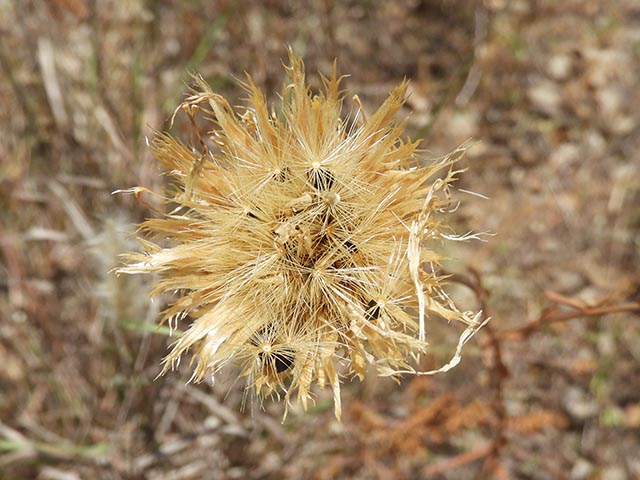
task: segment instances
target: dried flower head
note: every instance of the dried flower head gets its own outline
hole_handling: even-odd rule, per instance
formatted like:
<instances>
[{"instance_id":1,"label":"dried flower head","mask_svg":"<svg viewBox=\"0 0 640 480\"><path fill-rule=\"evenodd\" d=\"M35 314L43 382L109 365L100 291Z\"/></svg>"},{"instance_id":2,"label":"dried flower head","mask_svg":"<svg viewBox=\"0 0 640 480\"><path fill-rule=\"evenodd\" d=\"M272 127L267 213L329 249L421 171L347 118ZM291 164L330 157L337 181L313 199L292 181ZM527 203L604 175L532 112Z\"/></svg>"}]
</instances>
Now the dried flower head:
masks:
<instances>
[{"instance_id":1,"label":"dried flower head","mask_svg":"<svg viewBox=\"0 0 640 480\"><path fill-rule=\"evenodd\" d=\"M233 362L259 396L284 394L287 403L295 392L306 408L312 384L333 387L336 417L340 418L340 371L363 378L367 364L374 365L381 376L416 372L412 366L418 355L427 351L426 322L435 317L467 323L453 360L437 371L447 370L459 361L461 347L479 326L477 314L459 312L443 290L436 265L443 257L432 248L441 240L458 239L444 223L450 204L448 189L455 171L434 179L434 173L451 166L464 149L426 166L417 158L417 143L401 139L405 123L393 120L406 97L407 83L399 84L376 112L366 119L355 96L357 110L352 119L341 118L343 95L335 66L331 78L323 78L323 93L313 94L305 83L303 62L291 53L280 111L269 110L265 98L248 76L243 86L252 105L238 113L199 77L196 89L179 108L191 118L195 142L186 145L162 132L151 143L152 152L174 182L162 197L174 210L141 225L148 238L141 241L147 252L128 255L130 262L121 273L160 273L155 292L180 292L179 298L163 313L171 327L188 316L193 321L165 360L165 371L177 363L182 355L191 350L195 367L192 379L198 381ZM199 135L195 117L203 114L213 127L204 139Z\"/></svg>"}]
</instances>

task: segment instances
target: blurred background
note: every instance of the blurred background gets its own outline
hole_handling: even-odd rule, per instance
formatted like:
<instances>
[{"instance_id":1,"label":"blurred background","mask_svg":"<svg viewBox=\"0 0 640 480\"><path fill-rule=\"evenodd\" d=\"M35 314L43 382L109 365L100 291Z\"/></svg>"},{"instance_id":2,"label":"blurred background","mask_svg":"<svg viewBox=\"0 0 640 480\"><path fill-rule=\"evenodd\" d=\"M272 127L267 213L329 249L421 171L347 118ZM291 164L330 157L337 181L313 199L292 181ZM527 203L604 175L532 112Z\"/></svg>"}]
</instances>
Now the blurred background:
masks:
<instances>
[{"instance_id":1,"label":"blurred background","mask_svg":"<svg viewBox=\"0 0 640 480\"><path fill-rule=\"evenodd\" d=\"M640 479L640 235L640 3L636 0L448 0L352 1L0 0L0 479L410 479ZM330 391L320 391L308 413L294 405L282 424L283 403L243 401L243 385L231 370L211 384L190 385L188 366L156 379L170 339L154 325L169 298L147 299L152 279L113 275L121 253L137 248L132 232L151 211L132 197L110 192L138 185L160 190L164 181L144 142L154 129L165 129L189 82L189 71L198 72L233 104L242 104L244 95L235 82L246 70L274 102L283 83L287 44L304 57L311 85L319 87L318 71L329 73L335 57L347 87L346 111L355 93L370 113L404 77L411 79L411 93L403 113L409 117L408 135L424 139L425 158L439 157L472 137L476 142L461 164L456 231L491 231L496 236L448 247L451 296L465 308L484 308L494 320L466 346L461 365L447 374L429 378L345 380L343 425L335 422ZM446 343L456 341L443 330L421 368L429 368L447 360ZM172 132L180 138L185 126L179 118Z\"/></svg>"}]
</instances>

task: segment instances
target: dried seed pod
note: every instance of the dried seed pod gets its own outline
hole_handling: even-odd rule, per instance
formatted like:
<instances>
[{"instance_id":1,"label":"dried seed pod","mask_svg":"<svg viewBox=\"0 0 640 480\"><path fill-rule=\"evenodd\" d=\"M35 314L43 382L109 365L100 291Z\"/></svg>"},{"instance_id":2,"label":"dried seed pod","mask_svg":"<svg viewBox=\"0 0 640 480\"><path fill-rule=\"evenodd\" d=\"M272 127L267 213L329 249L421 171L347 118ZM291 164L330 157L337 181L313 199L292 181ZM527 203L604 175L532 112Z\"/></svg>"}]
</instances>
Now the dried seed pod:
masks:
<instances>
[{"instance_id":1,"label":"dried seed pod","mask_svg":"<svg viewBox=\"0 0 640 480\"><path fill-rule=\"evenodd\" d=\"M349 253L354 254L358 252L358 249L355 243L350 240L345 240L342 245L344 246Z\"/></svg>"},{"instance_id":2,"label":"dried seed pod","mask_svg":"<svg viewBox=\"0 0 640 480\"><path fill-rule=\"evenodd\" d=\"M449 202L448 189L455 176L451 171L431 181L434 174L455 162L464 149L429 164L417 160L417 142L402 140L404 123L393 120L405 99L408 83L399 84L376 112L367 118L359 112L348 124L339 118L343 99L335 66L332 76L323 79L324 91L314 95L306 84L302 61L290 52L289 79L284 88L281 116L272 114L263 95L248 77L244 85L252 105L241 116L199 77L196 88L180 108L192 117L198 114L211 121L213 151L194 129L195 145L184 145L167 134L158 134L151 144L152 152L175 183L163 194L172 211L159 218L148 219L142 224L144 253L133 253L121 273L160 273L155 293L180 291L181 295L163 314L171 326L188 316L192 322L166 359L165 372L189 350L195 358L194 380L198 381L234 361L259 395L284 392L287 403L295 392L306 407L312 384L329 385L333 388L336 416L340 418L340 370L363 377L366 363L374 363L380 375L422 374L411 367L411 359L427 351L426 323L434 318L461 321L467 325L452 361L437 371L447 370L459 360L460 347L479 327L477 314L459 312L442 289L436 266L441 257L433 247L454 238L446 224ZM385 298L384 311L377 299Z\"/></svg>"},{"instance_id":3,"label":"dried seed pod","mask_svg":"<svg viewBox=\"0 0 640 480\"><path fill-rule=\"evenodd\" d=\"M277 373L282 373L288 370L292 366L294 358L293 357L293 352L285 350L284 351L273 353L272 357L275 369Z\"/></svg>"},{"instance_id":4,"label":"dried seed pod","mask_svg":"<svg viewBox=\"0 0 640 480\"><path fill-rule=\"evenodd\" d=\"M308 180L315 190L330 190L334 183L334 177L330 170L322 167L310 169L307 173Z\"/></svg>"},{"instance_id":5,"label":"dried seed pod","mask_svg":"<svg viewBox=\"0 0 640 480\"><path fill-rule=\"evenodd\" d=\"M379 303L374 300L370 300L367 305L366 307L365 314L366 318L371 321L379 318L381 314L381 309Z\"/></svg>"},{"instance_id":6,"label":"dried seed pod","mask_svg":"<svg viewBox=\"0 0 640 480\"><path fill-rule=\"evenodd\" d=\"M273 177L276 181L283 182L284 182L288 179L289 171L288 167L283 167L285 168L276 168L274 172Z\"/></svg>"}]
</instances>

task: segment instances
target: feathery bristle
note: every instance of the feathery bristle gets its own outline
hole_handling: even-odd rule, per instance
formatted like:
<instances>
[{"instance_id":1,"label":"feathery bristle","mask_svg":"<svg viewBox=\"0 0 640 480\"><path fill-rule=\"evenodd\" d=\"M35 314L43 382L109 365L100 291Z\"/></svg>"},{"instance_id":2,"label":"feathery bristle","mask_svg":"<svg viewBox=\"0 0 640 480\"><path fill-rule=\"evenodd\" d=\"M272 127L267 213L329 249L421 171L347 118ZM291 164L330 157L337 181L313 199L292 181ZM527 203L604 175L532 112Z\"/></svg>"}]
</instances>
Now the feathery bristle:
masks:
<instances>
[{"instance_id":1,"label":"feathery bristle","mask_svg":"<svg viewBox=\"0 0 640 480\"><path fill-rule=\"evenodd\" d=\"M443 291L435 268L442 257L435 249L437 242L453 238L445 222L449 203L448 189L455 171L430 182L435 173L457 161L463 149L427 166L417 159L417 143L401 139L405 123L393 120L406 96L407 82L400 83L377 111L366 120L360 114L347 126L340 116L343 98L335 68L330 78L323 78L324 92L313 95L305 82L303 62L290 52L289 82L284 86L282 116L270 113L264 97L249 77L243 85L253 105L240 116L199 77L196 89L180 107L193 119L197 113L212 121L210 143L200 138L192 121L197 144L184 145L167 134L158 134L151 144L152 151L174 182L164 195L166 202L179 207L161 217L144 221L141 229L151 237L168 240L167 247L148 239L143 242L145 253L129 255L130 264L119 271L129 273L159 272L161 277L154 292L178 291L182 294L163 314L170 325L188 316L194 320L165 360L165 372L189 350L195 361L195 382L233 362L260 396L283 393L287 402L295 391L305 407L314 383L333 387L337 418L340 418L340 371L364 377L366 364L374 364L380 374L417 373L410 360L427 351L426 322L435 317L465 322L468 326L459 343L455 358L438 372L457 364L461 345L477 330L479 314L459 312Z\"/></svg>"}]
</instances>

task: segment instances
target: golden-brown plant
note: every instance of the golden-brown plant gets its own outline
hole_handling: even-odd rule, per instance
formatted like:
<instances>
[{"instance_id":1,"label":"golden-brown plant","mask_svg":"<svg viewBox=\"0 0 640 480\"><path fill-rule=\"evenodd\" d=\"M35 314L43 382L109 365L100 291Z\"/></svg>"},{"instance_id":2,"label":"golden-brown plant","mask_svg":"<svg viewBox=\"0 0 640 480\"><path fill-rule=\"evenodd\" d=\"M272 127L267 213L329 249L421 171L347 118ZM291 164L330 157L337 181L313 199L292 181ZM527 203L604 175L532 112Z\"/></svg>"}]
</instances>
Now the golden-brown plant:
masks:
<instances>
[{"instance_id":1,"label":"golden-brown plant","mask_svg":"<svg viewBox=\"0 0 640 480\"><path fill-rule=\"evenodd\" d=\"M180 295L163 314L172 327L189 316L193 322L165 360L164 372L176 364L185 352L192 351L195 364L193 380L198 381L231 363L239 365L241 373L260 396L284 394L287 404L295 391L306 409L312 384L333 387L336 417L340 417L340 370L363 379L367 363L375 366L380 375L417 373L412 365L417 356L427 351L426 322L433 317L462 321L468 326L460 338L454 359L436 372L449 369L459 361L462 344L479 328L479 315L459 311L443 290L437 266L442 257L434 248L439 241L458 239L444 221L450 208L448 189L456 173L450 170L440 179L433 174L452 165L464 149L425 166L417 156L418 143L401 139L405 124L394 119L406 96L407 82L402 82L368 120L359 107L353 118L341 118L343 95L335 67L331 78L323 78L324 92L313 95L306 83L302 61L290 52L289 79L283 88L281 112L270 111L263 95L248 76L244 86L252 105L239 114L200 78L196 78L197 87L181 106L191 120L196 141L188 146L162 132L151 143L152 152L174 182L162 197L175 208L169 213L142 223L144 253L132 253L122 273L161 273L154 293L180 291ZM199 136L195 118L203 113L213 128L206 139Z\"/></svg>"}]
</instances>

